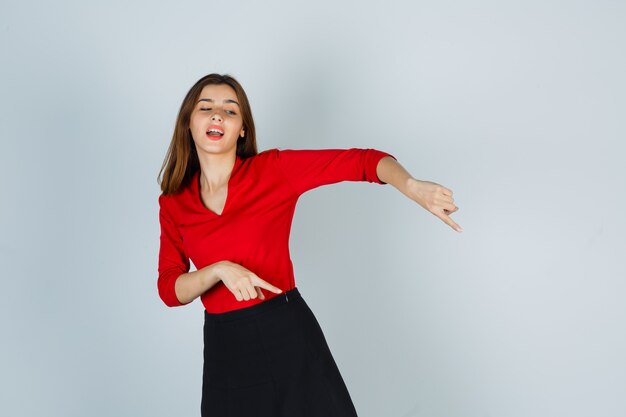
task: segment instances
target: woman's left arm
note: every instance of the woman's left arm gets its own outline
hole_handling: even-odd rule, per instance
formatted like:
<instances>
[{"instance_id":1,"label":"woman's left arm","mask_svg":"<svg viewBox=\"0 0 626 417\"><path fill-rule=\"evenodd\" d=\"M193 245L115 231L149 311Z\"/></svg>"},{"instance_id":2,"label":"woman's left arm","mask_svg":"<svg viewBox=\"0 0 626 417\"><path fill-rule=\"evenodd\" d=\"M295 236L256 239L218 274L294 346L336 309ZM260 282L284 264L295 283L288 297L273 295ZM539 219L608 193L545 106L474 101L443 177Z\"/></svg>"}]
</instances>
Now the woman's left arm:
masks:
<instances>
[{"instance_id":1,"label":"woman's left arm","mask_svg":"<svg viewBox=\"0 0 626 417\"><path fill-rule=\"evenodd\" d=\"M462 232L462 228L448 216L457 211L458 207L454 203L453 194L452 190L434 182L418 180L412 177L408 171L395 159L386 155L377 163L376 172L380 180L393 186L409 198L419 204L458 232Z\"/></svg>"}]
</instances>

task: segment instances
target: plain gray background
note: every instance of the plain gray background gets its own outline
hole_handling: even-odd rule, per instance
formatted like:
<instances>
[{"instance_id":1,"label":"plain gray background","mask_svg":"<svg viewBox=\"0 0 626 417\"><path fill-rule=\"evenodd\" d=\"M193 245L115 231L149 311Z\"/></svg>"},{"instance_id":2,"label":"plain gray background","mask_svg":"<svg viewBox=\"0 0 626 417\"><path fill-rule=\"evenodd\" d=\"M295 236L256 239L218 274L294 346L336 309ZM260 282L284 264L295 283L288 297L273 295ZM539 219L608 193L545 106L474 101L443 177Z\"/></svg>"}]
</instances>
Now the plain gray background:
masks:
<instances>
[{"instance_id":1,"label":"plain gray background","mask_svg":"<svg viewBox=\"0 0 626 417\"><path fill-rule=\"evenodd\" d=\"M415 177L452 188L459 211L452 216L465 230L459 234L389 185L344 182L308 191L298 202L290 243L297 284L320 322L361 417L461 417L626 416L625 251L625 139L626 6L620 1L318 1L312 2L245 1L129 2L2 2L0 14L0 120L3 197L0 212L1 307L0 414L10 416L199 416L202 370L202 306L199 300L184 308L167 308L156 292L159 227L156 178L172 134L176 113L186 92L201 76L215 71L234 75L248 92L257 126L259 149L372 147L391 153Z\"/></svg>"}]
</instances>

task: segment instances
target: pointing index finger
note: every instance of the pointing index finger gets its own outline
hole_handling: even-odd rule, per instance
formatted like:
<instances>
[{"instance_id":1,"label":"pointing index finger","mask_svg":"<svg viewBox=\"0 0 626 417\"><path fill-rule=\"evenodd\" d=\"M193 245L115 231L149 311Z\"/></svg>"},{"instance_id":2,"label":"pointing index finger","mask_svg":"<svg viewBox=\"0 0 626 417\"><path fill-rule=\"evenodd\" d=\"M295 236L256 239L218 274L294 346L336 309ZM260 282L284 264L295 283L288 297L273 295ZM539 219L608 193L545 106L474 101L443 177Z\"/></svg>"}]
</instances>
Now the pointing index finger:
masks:
<instances>
[{"instance_id":1,"label":"pointing index finger","mask_svg":"<svg viewBox=\"0 0 626 417\"><path fill-rule=\"evenodd\" d=\"M445 213L441 213L438 217L448 225L458 232L462 232L464 230L455 222L444 212Z\"/></svg>"}]
</instances>

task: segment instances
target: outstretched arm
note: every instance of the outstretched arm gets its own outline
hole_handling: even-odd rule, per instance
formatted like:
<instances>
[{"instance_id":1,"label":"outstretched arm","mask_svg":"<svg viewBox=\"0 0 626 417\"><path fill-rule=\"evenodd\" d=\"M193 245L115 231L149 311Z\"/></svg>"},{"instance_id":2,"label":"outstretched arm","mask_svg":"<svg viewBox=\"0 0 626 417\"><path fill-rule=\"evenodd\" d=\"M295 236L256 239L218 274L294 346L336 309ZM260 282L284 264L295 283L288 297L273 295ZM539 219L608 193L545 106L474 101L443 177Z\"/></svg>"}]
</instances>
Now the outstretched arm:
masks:
<instances>
[{"instance_id":1,"label":"outstretched arm","mask_svg":"<svg viewBox=\"0 0 626 417\"><path fill-rule=\"evenodd\" d=\"M433 182L418 180L412 177L408 171L395 159L386 155L378 163L376 169L376 173L381 180L393 186L409 198L419 204L458 232L462 232L462 228L448 216L457 211L458 207L454 203L453 194L452 190Z\"/></svg>"}]
</instances>

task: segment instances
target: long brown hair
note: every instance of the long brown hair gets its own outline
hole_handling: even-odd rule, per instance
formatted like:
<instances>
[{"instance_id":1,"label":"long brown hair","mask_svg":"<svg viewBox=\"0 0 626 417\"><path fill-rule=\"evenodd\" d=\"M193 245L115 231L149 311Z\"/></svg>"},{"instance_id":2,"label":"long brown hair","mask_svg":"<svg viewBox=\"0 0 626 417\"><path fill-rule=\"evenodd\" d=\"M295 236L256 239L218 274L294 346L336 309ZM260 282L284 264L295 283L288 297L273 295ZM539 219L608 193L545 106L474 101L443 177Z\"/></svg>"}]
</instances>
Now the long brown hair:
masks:
<instances>
[{"instance_id":1,"label":"long brown hair","mask_svg":"<svg viewBox=\"0 0 626 417\"><path fill-rule=\"evenodd\" d=\"M256 144L255 127L249 102L245 91L236 79L227 74L212 73L201 78L193 85L186 95L181 105L176 121L174 132L157 180L161 187L162 194L166 195L178 192L200 168L197 152L190 129L190 122L191 114L202 90L207 84L226 84L233 88L237 96L242 114L243 127L245 133L244 137L239 137L236 146L236 154L244 159L258 153Z\"/></svg>"}]
</instances>

